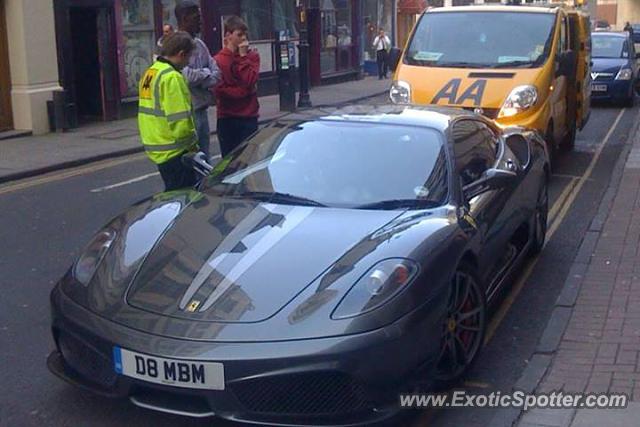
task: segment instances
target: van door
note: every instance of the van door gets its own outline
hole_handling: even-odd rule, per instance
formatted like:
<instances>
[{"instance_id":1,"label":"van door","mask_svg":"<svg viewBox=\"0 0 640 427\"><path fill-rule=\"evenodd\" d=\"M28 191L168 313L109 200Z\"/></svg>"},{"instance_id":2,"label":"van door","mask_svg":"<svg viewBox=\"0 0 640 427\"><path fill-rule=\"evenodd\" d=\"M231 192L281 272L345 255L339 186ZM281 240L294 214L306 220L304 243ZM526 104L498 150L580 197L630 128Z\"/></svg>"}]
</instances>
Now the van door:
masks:
<instances>
[{"instance_id":1,"label":"van door","mask_svg":"<svg viewBox=\"0 0 640 427\"><path fill-rule=\"evenodd\" d=\"M554 143L558 145L566 133L567 127L567 78L563 73L561 65L562 60L566 55L568 51L568 22L565 14L561 12L559 16L559 30L556 34L557 39L556 44L554 71L553 90L550 101L551 103L552 115L554 127L553 134Z\"/></svg>"},{"instance_id":2,"label":"van door","mask_svg":"<svg viewBox=\"0 0 640 427\"><path fill-rule=\"evenodd\" d=\"M571 44L577 55L576 68L576 102L575 117L577 128L582 131L588 120L590 112L591 78L590 72L591 68L591 47L590 24L588 16L576 13L569 16L570 20L571 34L572 39Z\"/></svg>"}]
</instances>

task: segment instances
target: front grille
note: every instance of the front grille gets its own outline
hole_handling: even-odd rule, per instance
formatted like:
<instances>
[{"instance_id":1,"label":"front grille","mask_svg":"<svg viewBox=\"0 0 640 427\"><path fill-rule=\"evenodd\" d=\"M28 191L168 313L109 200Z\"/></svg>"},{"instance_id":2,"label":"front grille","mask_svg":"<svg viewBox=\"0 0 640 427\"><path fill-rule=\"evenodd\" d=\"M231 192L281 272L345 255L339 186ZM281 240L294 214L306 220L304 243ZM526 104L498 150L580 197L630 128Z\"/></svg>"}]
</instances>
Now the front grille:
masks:
<instances>
[{"instance_id":1,"label":"front grille","mask_svg":"<svg viewBox=\"0 0 640 427\"><path fill-rule=\"evenodd\" d=\"M111 360L100 353L81 340L72 335L65 333L61 333L58 340L60 350L67 365L86 379L95 383L105 386L111 386L115 383L117 376L111 362Z\"/></svg>"},{"instance_id":2,"label":"front grille","mask_svg":"<svg viewBox=\"0 0 640 427\"><path fill-rule=\"evenodd\" d=\"M599 82L602 81L610 81L614 79L614 74L612 73L598 73L600 74L596 74L594 79L591 80Z\"/></svg>"},{"instance_id":3,"label":"front grille","mask_svg":"<svg viewBox=\"0 0 640 427\"><path fill-rule=\"evenodd\" d=\"M347 375L337 372L315 372L317 373L294 374L249 380L229 385L235 395L248 411L258 413L266 413L284 415L331 415L355 413L368 407L363 387Z\"/></svg>"}]
</instances>

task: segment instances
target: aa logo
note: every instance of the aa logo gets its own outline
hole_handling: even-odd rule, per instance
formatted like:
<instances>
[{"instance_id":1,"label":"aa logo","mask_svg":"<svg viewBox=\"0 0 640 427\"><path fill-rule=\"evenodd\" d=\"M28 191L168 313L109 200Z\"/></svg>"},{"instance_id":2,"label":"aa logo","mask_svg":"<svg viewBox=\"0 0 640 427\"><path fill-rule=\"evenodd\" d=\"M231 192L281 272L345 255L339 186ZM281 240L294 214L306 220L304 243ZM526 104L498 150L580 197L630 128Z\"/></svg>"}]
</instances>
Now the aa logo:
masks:
<instances>
[{"instance_id":1,"label":"aa logo","mask_svg":"<svg viewBox=\"0 0 640 427\"><path fill-rule=\"evenodd\" d=\"M458 92L459 92L462 79L457 78L449 81L434 97L431 102L433 104L437 104L441 100L446 100L448 105L462 105L466 100L471 100L473 106L480 106L486 85L487 81L482 79L476 80L458 97Z\"/></svg>"},{"instance_id":2,"label":"aa logo","mask_svg":"<svg viewBox=\"0 0 640 427\"><path fill-rule=\"evenodd\" d=\"M140 86L139 93L140 98L149 100L152 99L152 83L156 74L157 74L157 69L149 69L144 75L140 82Z\"/></svg>"}]
</instances>

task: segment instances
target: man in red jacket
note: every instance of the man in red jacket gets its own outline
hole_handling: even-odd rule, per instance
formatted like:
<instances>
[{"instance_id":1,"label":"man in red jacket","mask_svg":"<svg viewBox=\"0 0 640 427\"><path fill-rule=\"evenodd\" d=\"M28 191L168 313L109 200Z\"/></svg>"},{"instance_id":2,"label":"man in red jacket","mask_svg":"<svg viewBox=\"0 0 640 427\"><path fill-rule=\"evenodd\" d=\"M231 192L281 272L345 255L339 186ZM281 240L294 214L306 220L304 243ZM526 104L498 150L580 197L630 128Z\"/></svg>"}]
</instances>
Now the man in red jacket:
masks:
<instances>
[{"instance_id":1,"label":"man in red jacket","mask_svg":"<svg viewBox=\"0 0 640 427\"><path fill-rule=\"evenodd\" d=\"M214 57L221 71L222 77L221 81L215 89L217 112L217 132L222 156L225 156L258 129L259 104L257 94L257 84L259 76L260 58L257 52L250 50L247 35L248 27L242 19L236 16L231 16L224 22L225 47Z\"/></svg>"}]
</instances>

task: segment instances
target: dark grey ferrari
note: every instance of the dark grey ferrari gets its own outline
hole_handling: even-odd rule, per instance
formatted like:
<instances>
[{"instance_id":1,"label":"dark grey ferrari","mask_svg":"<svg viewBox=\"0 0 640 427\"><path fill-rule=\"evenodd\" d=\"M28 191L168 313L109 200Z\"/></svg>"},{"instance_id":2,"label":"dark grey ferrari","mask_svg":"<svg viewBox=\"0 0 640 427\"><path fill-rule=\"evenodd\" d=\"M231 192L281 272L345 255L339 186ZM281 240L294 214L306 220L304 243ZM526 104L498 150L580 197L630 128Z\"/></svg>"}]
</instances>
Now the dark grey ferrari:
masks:
<instances>
[{"instance_id":1,"label":"dark grey ferrari","mask_svg":"<svg viewBox=\"0 0 640 427\"><path fill-rule=\"evenodd\" d=\"M323 110L287 117L264 128L219 163L197 189L163 193L137 204L100 230L51 293L53 336L57 347L48 358L49 370L71 383L106 396L130 399L136 406L195 417L217 416L236 421L274 425L367 425L397 413L400 393L455 382L475 359L484 339L489 307L528 255L538 253L544 245L547 221L549 164L544 141L537 133L519 128L500 129L484 117L459 110L426 107L386 106Z\"/></svg>"}]
</instances>

